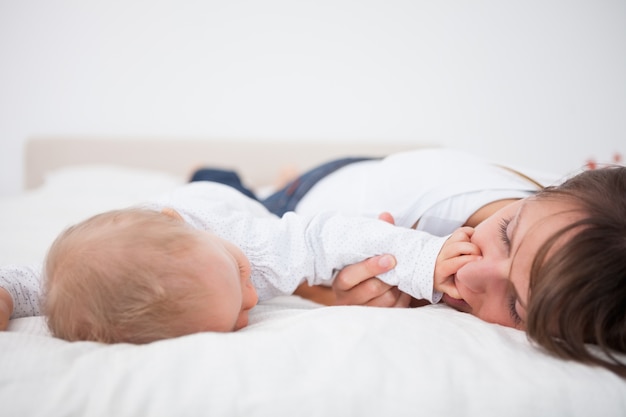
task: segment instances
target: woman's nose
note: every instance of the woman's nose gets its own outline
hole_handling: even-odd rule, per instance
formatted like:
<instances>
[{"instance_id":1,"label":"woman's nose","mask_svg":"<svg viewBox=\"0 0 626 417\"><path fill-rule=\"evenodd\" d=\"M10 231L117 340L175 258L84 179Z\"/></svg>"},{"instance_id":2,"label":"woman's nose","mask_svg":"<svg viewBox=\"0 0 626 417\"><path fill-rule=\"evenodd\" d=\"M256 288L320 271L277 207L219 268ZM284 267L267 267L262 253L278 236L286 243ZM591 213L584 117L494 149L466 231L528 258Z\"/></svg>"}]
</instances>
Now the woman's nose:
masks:
<instances>
[{"instance_id":1,"label":"woman's nose","mask_svg":"<svg viewBox=\"0 0 626 417\"><path fill-rule=\"evenodd\" d=\"M502 265L496 262L491 262L483 258L484 259L472 262L467 264L458 271L456 277L457 281L464 285L467 289L476 294L483 294L487 292L492 285L499 281L508 279L505 269Z\"/></svg>"}]
</instances>

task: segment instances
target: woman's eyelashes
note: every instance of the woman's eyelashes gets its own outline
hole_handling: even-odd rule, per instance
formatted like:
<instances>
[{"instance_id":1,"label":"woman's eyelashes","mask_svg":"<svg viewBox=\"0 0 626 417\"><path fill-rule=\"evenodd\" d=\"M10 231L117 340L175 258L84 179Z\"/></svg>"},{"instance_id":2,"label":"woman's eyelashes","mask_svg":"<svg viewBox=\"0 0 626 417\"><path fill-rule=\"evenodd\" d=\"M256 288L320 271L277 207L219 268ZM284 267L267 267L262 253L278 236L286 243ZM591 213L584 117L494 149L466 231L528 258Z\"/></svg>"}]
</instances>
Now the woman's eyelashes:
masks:
<instances>
[{"instance_id":1,"label":"woman's eyelashes","mask_svg":"<svg viewBox=\"0 0 626 417\"><path fill-rule=\"evenodd\" d=\"M522 321L522 320L516 309L517 298L515 294L511 293L508 298L508 303L509 313L516 327L520 325Z\"/></svg>"},{"instance_id":2,"label":"woman's eyelashes","mask_svg":"<svg viewBox=\"0 0 626 417\"><path fill-rule=\"evenodd\" d=\"M507 249L507 251L510 250L510 245L511 245L509 237L507 232L509 224L510 224L511 220L511 218L503 218L500 220L499 227L499 234L502 241L505 245Z\"/></svg>"}]
</instances>

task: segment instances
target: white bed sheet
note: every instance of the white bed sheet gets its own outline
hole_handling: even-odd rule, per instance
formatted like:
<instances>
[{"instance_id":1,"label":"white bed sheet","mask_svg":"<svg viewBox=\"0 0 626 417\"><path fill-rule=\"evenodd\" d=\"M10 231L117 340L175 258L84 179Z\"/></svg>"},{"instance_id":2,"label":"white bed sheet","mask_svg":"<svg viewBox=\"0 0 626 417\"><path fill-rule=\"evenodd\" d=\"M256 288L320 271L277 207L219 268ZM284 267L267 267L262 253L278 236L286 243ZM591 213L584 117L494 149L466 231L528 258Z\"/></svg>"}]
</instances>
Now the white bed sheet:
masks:
<instances>
[{"instance_id":1,"label":"white bed sheet","mask_svg":"<svg viewBox=\"0 0 626 417\"><path fill-rule=\"evenodd\" d=\"M626 381L606 371L552 358L531 345L523 332L484 322L441 305L412 309L384 309L360 307L324 307L292 295L279 298L253 308L250 326L234 334L203 333L144 345L105 345L88 342L71 343L49 337L42 317L12 320L9 331L0 334L0 406L5 416L41 416L72 415L105 416L414 416L626 416ZM41 188L18 197L0 200L0 257L2 264L40 261L52 239L65 226L100 211L135 204L162 193L181 183L183 179L160 173L107 166L69 168L52 174Z\"/></svg>"}]
</instances>

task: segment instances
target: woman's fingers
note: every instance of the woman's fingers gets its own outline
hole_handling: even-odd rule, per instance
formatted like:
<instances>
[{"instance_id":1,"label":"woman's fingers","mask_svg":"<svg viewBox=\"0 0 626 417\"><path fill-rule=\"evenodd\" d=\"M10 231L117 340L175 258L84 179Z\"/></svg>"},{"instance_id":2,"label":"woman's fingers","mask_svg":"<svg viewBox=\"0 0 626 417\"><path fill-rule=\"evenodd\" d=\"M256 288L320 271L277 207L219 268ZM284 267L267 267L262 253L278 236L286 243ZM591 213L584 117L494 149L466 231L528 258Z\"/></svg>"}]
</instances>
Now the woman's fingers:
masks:
<instances>
[{"instance_id":1,"label":"woman's fingers","mask_svg":"<svg viewBox=\"0 0 626 417\"><path fill-rule=\"evenodd\" d=\"M389 271L395 267L396 263L395 257L391 255L386 254L384 255L374 256L358 263L346 267L339 272L334 281L333 288L340 291L346 291L351 289L362 282Z\"/></svg>"},{"instance_id":2,"label":"woman's fingers","mask_svg":"<svg viewBox=\"0 0 626 417\"><path fill-rule=\"evenodd\" d=\"M394 297L394 291L389 292L393 287L377 279L376 276L384 273L394 268L396 264L395 258L390 255L379 255L346 267L337 275L333 283L333 287L336 297L336 304L341 305L366 305L391 306L397 302L397 297Z\"/></svg>"}]
</instances>

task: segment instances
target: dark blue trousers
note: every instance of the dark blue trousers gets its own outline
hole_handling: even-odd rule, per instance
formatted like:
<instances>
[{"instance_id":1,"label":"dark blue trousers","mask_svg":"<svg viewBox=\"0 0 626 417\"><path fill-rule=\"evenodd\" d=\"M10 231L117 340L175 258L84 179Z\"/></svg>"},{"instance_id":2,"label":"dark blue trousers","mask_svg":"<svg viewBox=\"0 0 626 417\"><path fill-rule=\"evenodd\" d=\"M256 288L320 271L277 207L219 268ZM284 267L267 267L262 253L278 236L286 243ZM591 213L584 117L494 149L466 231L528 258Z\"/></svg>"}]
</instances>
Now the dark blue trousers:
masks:
<instances>
[{"instance_id":1,"label":"dark blue trousers","mask_svg":"<svg viewBox=\"0 0 626 417\"><path fill-rule=\"evenodd\" d=\"M236 172L227 170L208 168L202 168L194 172L190 181L211 181L221 183L232 187L238 190L247 196L256 200L263 204L269 211L279 216L289 211L294 211L297 205L307 192L320 180L335 171L349 164L372 159L369 157L351 157L349 158L343 158L328 162L312 169L294 180L288 184L282 189L264 199L259 199L254 192L245 186Z\"/></svg>"}]
</instances>

